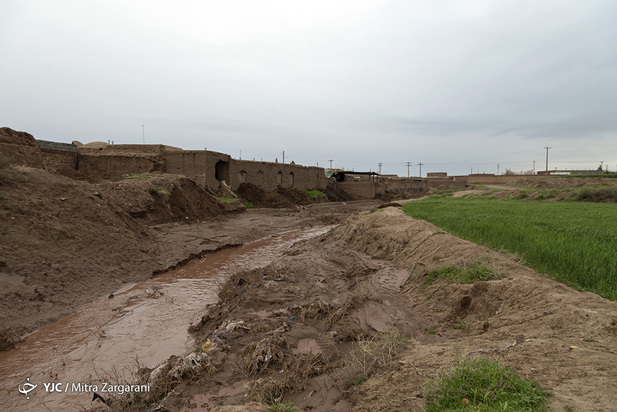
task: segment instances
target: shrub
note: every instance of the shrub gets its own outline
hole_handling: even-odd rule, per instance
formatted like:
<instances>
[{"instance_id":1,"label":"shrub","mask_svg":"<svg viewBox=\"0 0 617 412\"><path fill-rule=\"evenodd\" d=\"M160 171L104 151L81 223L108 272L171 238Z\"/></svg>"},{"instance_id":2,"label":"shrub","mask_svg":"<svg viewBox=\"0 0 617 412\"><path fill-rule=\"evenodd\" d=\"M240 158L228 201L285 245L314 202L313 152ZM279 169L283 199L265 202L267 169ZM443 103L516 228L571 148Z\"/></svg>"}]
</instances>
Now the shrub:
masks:
<instances>
[{"instance_id":1,"label":"shrub","mask_svg":"<svg viewBox=\"0 0 617 412\"><path fill-rule=\"evenodd\" d=\"M581 189L575 196L574 199L579 201L600 202L604 202L608 201L613 202L617 201L617 187L590 187Z\"/></svg>"}]
</instances>

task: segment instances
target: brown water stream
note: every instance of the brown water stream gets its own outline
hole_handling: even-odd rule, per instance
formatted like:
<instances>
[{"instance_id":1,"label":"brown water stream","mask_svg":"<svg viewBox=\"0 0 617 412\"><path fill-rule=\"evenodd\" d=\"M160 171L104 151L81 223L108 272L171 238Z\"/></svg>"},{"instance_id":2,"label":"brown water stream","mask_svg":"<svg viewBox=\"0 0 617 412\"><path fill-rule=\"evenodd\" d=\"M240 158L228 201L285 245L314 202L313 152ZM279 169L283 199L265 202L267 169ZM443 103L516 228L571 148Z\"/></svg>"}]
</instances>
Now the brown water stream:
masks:
<instances>
[{"instance_id":1,"label":"brown water stream","mask_svg":"<svg viewBox=\"0 0 617 412\"><path fill-rule=\"evenodd\" d=\"M103 297L78 312L42 328L27 336L25 343L16 349L0 354L0 411L82 411L92 406L92 389L79 384L95 384L101 393L102 381L115 385L131 383L130 375L138 360L143 366L153 367L167 359L172 354L183 355L194 349L195 344L187 330L190 324L199 321L207 305L216 303L219 290L228 278L236 273L266 266L283 253L295 242L325 233L330 228L315 228L287 232L278 236L264 239L236 248L222 250L138 284L128 286L116 292L114 298ZM147 296L146 290L159 290L162 294L154 299Z\"/></svg>"}]
</instances>

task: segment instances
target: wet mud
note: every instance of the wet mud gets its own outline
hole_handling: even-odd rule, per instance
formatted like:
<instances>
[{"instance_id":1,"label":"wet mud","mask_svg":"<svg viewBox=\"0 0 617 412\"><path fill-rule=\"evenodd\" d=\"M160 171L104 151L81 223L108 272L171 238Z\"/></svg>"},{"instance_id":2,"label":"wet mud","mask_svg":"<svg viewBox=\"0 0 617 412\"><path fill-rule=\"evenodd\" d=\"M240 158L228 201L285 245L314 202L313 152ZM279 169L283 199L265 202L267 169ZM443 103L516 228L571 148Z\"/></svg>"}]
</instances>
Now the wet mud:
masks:
<instances>
[{"instance_id":1,"label":"wet mud","mask_svg":"<svg viewBox=\"0 0 617 412\"><path fill-rule=\"evenodd\" d=\"M328 230L327 226L301 230L292 230L235 248L224 249L188 263L176 269L158 275L147 281L127 286L113 293L113 297L104 296L82 310L41 328L26 337L25 342L16 349L0 353L0 374L3 378L0 388L0 409L18 411L44 410L59 411L81 410L90 407L93 394L88 391L76 393L66 385L81 384L101 386L101 382L119 384L131 381L136 365L153 367L164 361L170 354L191 351L195 346L194 338L187 333L190 325L199 321L206 307L216 303L221 287L234 274L265 266L281 255L296 241L320 235ZM39 386L28 394L29 399L18 392L18 384L26 378ZM66 393L46 392L42 383L62 383L58 388L67 389Z\"/></svg>"}]
</instances>

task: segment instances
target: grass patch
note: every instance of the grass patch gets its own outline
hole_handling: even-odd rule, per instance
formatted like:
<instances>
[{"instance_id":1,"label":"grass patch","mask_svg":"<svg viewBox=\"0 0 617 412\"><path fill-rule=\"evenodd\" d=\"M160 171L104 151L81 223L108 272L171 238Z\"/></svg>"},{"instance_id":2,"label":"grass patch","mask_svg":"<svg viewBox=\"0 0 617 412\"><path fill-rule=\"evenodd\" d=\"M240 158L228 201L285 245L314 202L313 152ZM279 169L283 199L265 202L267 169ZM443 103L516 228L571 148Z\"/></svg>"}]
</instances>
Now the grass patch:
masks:
<instances>
[{"instance_id":1,"label":"grass patch","mask_svg":"<svg viewBox=\"0 0 617 412\"><path fill-rule=\"evenodd\" d=\"M359 375L359 376L355 378L352 382L352 385L357 385L362 383L368 380L368 376L367 378L365 375Z\"/></svg>"},{"instance_id":2,"label":"grass patch","mask_svg":"<svg viewBox=\"0 0 617 412\"><path fill-rule=\"evenodd\" d=\"M219 200L226 203L238 201L240 199L235 198L223 197L218 197Z\"/></svg>"},{"instance_id":3,"label":"grass patch","mask_svg":"<svg viewBox=\"0 0 617 412\"><path fill-rule=\"evenodd\" d=\"M450 327L454 328L452 329L460 330L464 329L465 325L465 322L463 321L459 322L461 323L456 323L450 324Z\"/></svg>"},{"instance_id":4,"label":"grass patch","mask_svg":"<svg viewBox=\"0 0 617 412\"><path fill-rule=\"evenodd\" d=\"M464 268L457 266L449 266L435 269L428 272L425 282L426 285L431 284L434 280L443 279L451 283L460 283L467 284L479 281L485 281L503 278L503 276L499 271L492 269L477 261L474 265L468 268Z\"/></svg>"},{"instance_id":5,"label":"grass patch","mask_svg":"<svg viewBox=\"0 0 617 412\"><path fill-rule=\"evenodd\" d=\"M526 381L521 378L513 371L506 367L501 366L498 362L483 358L461 358L455 362L451 369L425 384L424 391L427 412L448 411L531 411L544 410L550 393L542 389L538 382L534 380Z\"/></svg>"},{"instance_id":6,"label":"grass patch","mask_svg":"<svg viewBox=\"0 0 617 412\"><path fill-rule=\"evenodd\" d=\"M617 260L614 255L617 248L617 221L615 217L617 206L612 204L577 202L536 202L509 200L502 201L490 199L429 198L405 204L404 210L413 217L429 221L455 235L486 246L499 251L503 250L522 256L529 266L579 290L590 291L617 302Z\"/></svg>"},{"instance_id":7,"label":"grass patch","mask_svg":"<svg viewBox=\"0 0 617 412\"><path fill-rule=\"evenodd\" d=\"M325 197L326 195L322 192L319 190L304 190L304 192L312 198Z\"/></svg>"},{"instance_id":8,"label":"grass patch","mask_svg":"<svg viewBox=\"0 0 617 412\"><path fill-rule=\"evenodd\" d=\"M292 412L297 411L296 406L294 403L288 403L286 404L278 404L270 405L268 409L268 412Z\"/></svg>"},{"instance_id":9,"label":"grass patch","mask_svg":"<svg viewBox=\"0 0 617 412\"><path fill-rule=\"evenodd\" d=\"M248 209L253 207L253 204L252 203L247 201L244 201L242 202L244 206Z\"/></svg>"},{"instance_id":10,"label":"grass patch","mask_svg":"<svg viewBox=\"0 0 617 412\"><path fill-rule=\"evenodd\" d=\"M124 176L125 179L147 179L151 178L151 176L145 175L133 174L131 173Z\"/></svg>"},{"instance_id":11,"label":"grass patch","mask_svg":"<svg viewBox=\"0 0 617 412\"><path fill-rule=\"evenodd\" d=\"M159 194L157 193L163 194L166 196L171 196L171 193L164 188L162 187L154 187L150 189L150 192L153 194Z\"/></svg>"}]
</instances>

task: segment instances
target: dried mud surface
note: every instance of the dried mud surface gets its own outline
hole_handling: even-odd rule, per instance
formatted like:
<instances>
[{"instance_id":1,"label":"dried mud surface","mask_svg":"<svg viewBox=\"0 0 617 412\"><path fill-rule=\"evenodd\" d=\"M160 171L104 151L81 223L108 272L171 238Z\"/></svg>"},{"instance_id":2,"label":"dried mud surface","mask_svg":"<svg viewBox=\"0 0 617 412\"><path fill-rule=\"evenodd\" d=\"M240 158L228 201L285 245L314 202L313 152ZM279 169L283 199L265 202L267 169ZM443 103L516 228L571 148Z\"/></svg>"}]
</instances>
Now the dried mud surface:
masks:
<instances>
[{"instance_id":1,"label":"dried mud surface","mask_svg":"<svg viewBox=\"0 0 617 412\"><path fill-rule=\"evenodd\" d=\"M212 307L193 331L199 344L206 343L208 362L215 370L177 385L160 406L170 411L247 410L247 401L294 402L299 410L334 411L377 411L424 410L421 386L426 380L436 376L458 356L484 356L499 360L525 377L537 379L544 388L553 392L549 410L611 411L617 403L614 387L617 377L617 304L590 293L582 293L542 276L506 256L448 234L428 223L410 218L397 208L389 207L380 211L355 215L328 233L318 238L296 243L283 258L261 270L239 274L228 283L217 306ZM351 383L361 372L351 356L358 351L358 342L374 339L394 327L412 338L398 349L393 361L369 373L368 380L355 385ZM431 268L453 265L468 266L479 261L504 273L503 279L464 285L439 281L425 286L425 276Z\"/></svg>"}]
</instances>

